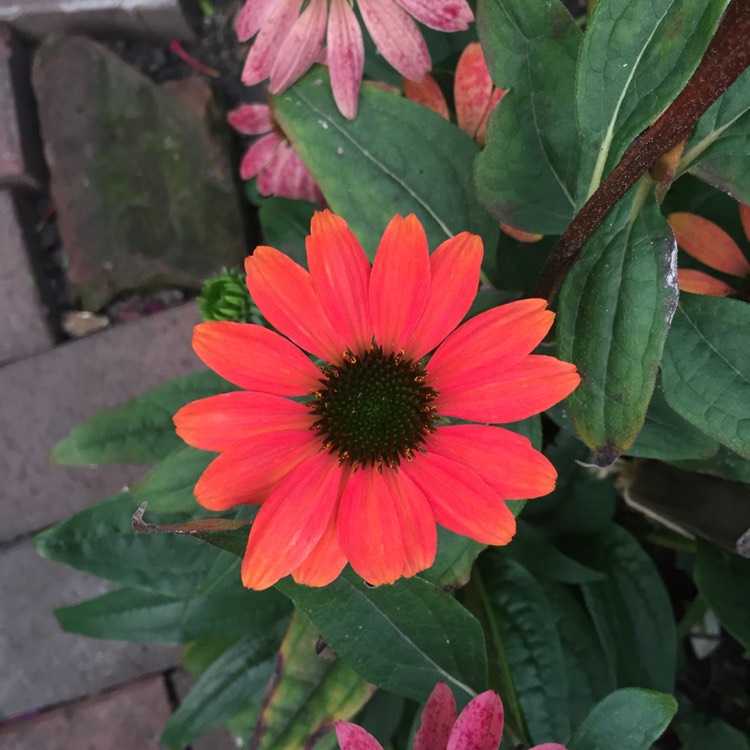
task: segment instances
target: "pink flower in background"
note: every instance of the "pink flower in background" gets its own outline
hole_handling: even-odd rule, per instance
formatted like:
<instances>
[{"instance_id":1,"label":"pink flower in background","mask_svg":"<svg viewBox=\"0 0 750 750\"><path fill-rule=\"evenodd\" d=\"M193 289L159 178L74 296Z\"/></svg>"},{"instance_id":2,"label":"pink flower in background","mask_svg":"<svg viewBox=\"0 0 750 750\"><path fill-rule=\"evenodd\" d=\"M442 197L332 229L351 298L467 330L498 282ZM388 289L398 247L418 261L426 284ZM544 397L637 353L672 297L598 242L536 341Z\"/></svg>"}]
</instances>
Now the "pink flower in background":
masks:
<instances>
[{"instance_id":1,"label":"pink flower in background","mask_svg":"<svg viewBox=\"0 0 750 750\"><path fill-rule=\"evenodd\" d=\"M263 196L274 195L324 204L324 198L313 177L275 123L269 106L264 104L244 104L227 114L228 123L238 132L248 135L263 135L253 143L243 157L240 167L240 173L243 180L248 180L258 175L258 190Z\"/></svg>"},{"instance_id":2,"label":"pink flower in background","mask_svg":"<svg viewBox=\"0 0 750 750\"><path fill-rule=\"evenodd\" d=\"M299 79L319 57L325 44L334 98L342 114L351 120L356 116L359 92L364 66L364 45L359 21L353 9L353 0L309 0L303 10L303 0L246 0L236 20L236 31L241 42L256 37L243 70L242 81L251 86L270 77L270 92L279 93ZM467 29L474 16L466 0L357 0L359 11L372 38L383 57L408 80L420 81L430 69L431 63L426 44L414 19L431 28L449 32Z\"/></svg>"},{"instance_id":3,"label":"pink flower in background","mask_svg":"<svg viewBox=\"0 0 750 750\"><path fill-rule=\"evenodd\" d=\"M458 717L454 696L449 687L441 682L436 685L423 710L419 728L414 736L412 750L497 750L502 737L504 718L503 705L498 695L492 691L482 693L469 702ZM366 731L353 723L339 722L335 727L341 750L382 750L382 746ZM537 746L531 750L566 750L565 746L555 743L547 743Z\"/></svg>"}]
</instances>

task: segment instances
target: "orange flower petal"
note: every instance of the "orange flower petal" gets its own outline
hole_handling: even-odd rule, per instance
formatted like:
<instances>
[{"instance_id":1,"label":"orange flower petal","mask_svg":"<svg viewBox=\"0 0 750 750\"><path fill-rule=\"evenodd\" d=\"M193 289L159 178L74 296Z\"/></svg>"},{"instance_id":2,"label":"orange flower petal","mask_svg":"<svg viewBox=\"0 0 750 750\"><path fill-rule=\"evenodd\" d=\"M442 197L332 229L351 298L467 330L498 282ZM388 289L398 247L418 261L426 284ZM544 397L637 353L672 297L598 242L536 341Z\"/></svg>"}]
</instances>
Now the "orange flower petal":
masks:
<instances>
[{"instance_id":1,"label":"orange flower petal","mask_svg":"<svg viewBox=\"0 0 750 750\"><path fill-rule=\"evenodd\" d=\"M339 362L347 344L338 338L315 292L310 274L284 254L271 247L259 246L245 262L248 289L253 300L267 320L284 335L307 351L330 362Z\"/></svg>"},{"instance_id":2,"label":"orange flower petal","mask_svg":"<svg viewBox=\"0 0 750 750\"><path fill-rule=\"evenodd\" d=\"M506 234L520 242L527 243L534 243L543 239L544 235L531 233L516 229L509 225L501 222L500 226L501 230Z\"/></svg>"},{"instance_id":3,"label":"orange flower petal","mask_svg":"<svg viewBox=\"0 0 750 750\"><path fill-rule=\"evenodd\" d=\"M480 43L476 42L467 45L460 57L456 68L454 84L454 93L457 121L459 128L471 137L475 138L483 121L488 115L494 85L487 68L483 52Z\"/></svg>"},{"instance_id":4,"label":"orange flower petal","mask_svg":"<svg viewBox=\"0 0 750 750\"><path fill-rule=\"evenodd\" d=\"M509 90L495 89L493 90L489 105L476 133L475 140L479 146L483 148L486 144L486 133L489 119L497 104Z\"/></svg>"},{"instance_id":5,"label":"orange flower petal","mask_svg":"<svg viewBox=\"0 0 750 750\"><path fill-rule=\"evenodd\" d=\"M447 684L442 682L438 682L427 700L421 715L419 727L414 736L413 743L413 750L444 750L447 746L451 732L457 717L457 710L454 696Z\"/></svg>"},{"instance_id":6,"label":"orange flower petal","mask_svg":"<svg viewBox=\"0 0 750 750\"><path fill-rule=\"evenodd\" d=\"M685 212L677 212L669 215L667 219L675 235L678 245L688 254L712 268L742 278L750 273L750 265L735 241L721 228L714 223L697 215Z\"/></svg>"},{"instance_id":7,"label":"orange flower petal","mask_svg":"<svg viewBox=\"0 0 750 750\"><path fill-rule=\"evenodd\" d=\"M328 318L335 327L337 336L352 352L361 354L369 348L372 342L372 326L368 305L369 293L370 264L360 244L343 219L327 211L314 213L311 224L311 232L306 241L308 263L315 291Z\"/></svg>"},{"instance_id":8,"label":"orange flower petal","mask_svg":"<svg viewBox=\"0 0 750 750\"><path fill-rule=\"evenodd\" d=\"M679 287L681 291L713 296L728 296L734 294L735 290L731 286L708 274L697 270L689 269L678 269L678 277Z\"/></svg>"},{"instance_id":9,"label":"orange flower petal","mask_svg":"<svg viewBox=\"0 0 750 750\"><path fill-rule=\"evenodd\" d=\"M514 517L499 495L475 473L464 466L441 455L429 453L417 455L413 461L402 463L399 470L412 479L425 495L439 524L450 530L485 544L502 545L507 544L515 533L516 525Z\"/></svg>"},{"instance_id":10,"label":"orange flower petal","mask_svg":"<svg viewBox=\"0 0 750 750\"><path fill-rule=\"evenodd\" d=\"M741 221L746 238L750 241L750 205L739 203L739 212Z\"/></svg>"},{"instance_id":11,"label":"orange flower petal","mask_svg":"<svg viewBox=\"0 0 750 750\"><path fill-rule=\"evenodd\" d=\"M370 281L370 309L374 335L377 343L387 352L397 352L403 348L417 325L426 305L430 286L430 262L426 235L422 226L413 214L404 219L399 216L393 218L384 232L374 260Z\"/></svg>"},{"instance_id":12,"label":"orange flower petal","mask_svg":"<svg viewBox=\"0 0 750 750\"><path fill-rule=\"evenodd\" d=\"M197 355L205 364L227 380L245 389L284 396L301 396L319 387L320 372L298 348L278 334L260 326L248 324L218 321L199 324L194 330L193 347Z\"/></svg>"},{"instance_id":13,"label":"orange flower petal","mask_svg":"<svg viewBox=\"0 0 750 750\"><path fill-rule=\"evenodd\" d=\"M506 370L487 369L482 372L484 383L475 380L476 386L467 388L460 386L460 381L452 381L450 390L444 389L434 403L439 414L480 422L499 423L517 421L539 413L557 403L567 396L576 388L580 381L575 365L558 360L552 356L530 355Z\"/></svg>"},{"instance_id":14,"label":"orange flower petal","mask_svg":"<svg viewBox=\"0 0 750 750\"><path fill-rule=\"evenodd\" d=\"M301 430L310 429L314 421L310 412L304 405L279 396L255 392L232 392L201 399L188 404L178 411L174 418L177 433L187 444L203 450L220 452L228 449L237 443L260 434L281 430Z\"/></svg>"},{"instance_id":15,"label":"orange flower petal","mask_svg":"<svg viewBox=\"0 0 750 750\"><path fill-rule=\"evenodd\" d=\"M483 251L481 237L467 233L462 233L441 244L430 257L431 281L427 303L420 319L405 348L407 357L418 360L440 343L458 325L469 309L476 295L479 281Z\"/></svg>"},{"instance_id":16,"label":"orange flower petal","mask_svg":"<svg viewBox=\"0 0 750 750\"><path fill-rule=\"evenodd\" d=\"M448 121L449 116L447 103L438 84L431 75L426 74L421 82L412 81L407 78L403 78L403 87L406 98L415 103L420 104L432 110Z\"/></svg>"},{"instance_id":17,"label":"orange flower petal","mask_svg":"<svg viewBox=\"0 0 750 750\"><path fill-rule=\"evenodd\" d=\"M427 450L449 458L475 472L503 498L513 500L539 497L551 493L555 486L557 475L555 468L545 456L534 448L527 438L499 427L480 425L454 425L439 427L427 440Z\"/></svg>"},{"instance_id":18,"label":"orange flower petal","mask_svg":"<svg viewBox=\"0 0 750 750\"><path fill-rule=\"evenodd\" d=\"M298 568L313 551L329 525L337 500L341 471L335 456L324 453L318 453L295 467L276 487L261 507L251 529L246 552L242 565L242 579L245 587L261 590L269 587Z\"/></svg>"},{"instance_id":19,"label":"orange flower petal","mask_svg":"<svg viewBox=\"0 0 750 750\"><path fill-rule=\"evenodd\" d=\"M299 464L317 453L320 448L320 441L311 430L284 430L259 434L248 438L225 451L210 464L197 483L194 492L199 503L210 510L221 511L242 504L259 504L267 498L277 483Z\"/></svg>"},{"instance_id":20,"label":"orange flower petal","mask_svg":"<svg viewBox=\"0 0 750 750\"><path fill-rule=\"evenodd\" d=\"M554 313L547 309L547 301L542 299L526 299L499 306L474 317L455 331L440 345L427 365L428 383L438 391L471 388L485 383L497 373L513 365L529 354L543 339L554 321Z\"/></svg>"}]
</instances>

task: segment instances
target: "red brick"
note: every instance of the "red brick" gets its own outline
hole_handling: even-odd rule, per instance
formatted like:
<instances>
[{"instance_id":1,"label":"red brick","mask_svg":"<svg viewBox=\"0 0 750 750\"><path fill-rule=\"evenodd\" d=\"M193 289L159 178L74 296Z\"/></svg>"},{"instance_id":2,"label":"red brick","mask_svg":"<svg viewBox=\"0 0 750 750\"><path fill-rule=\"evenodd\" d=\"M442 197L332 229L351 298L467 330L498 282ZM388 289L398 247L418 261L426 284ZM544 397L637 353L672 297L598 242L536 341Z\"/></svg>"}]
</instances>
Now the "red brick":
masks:
<instances>
[{"instance_id":1,"label":"red brick","mask_svg":"<svg viewBox=\"0 0 750 750\"><path fill-rule=\"evenodd\" d=\"M5 750L157 750L161 747L158 738L169 718L170 708L163 679L159 676L125 686L107 693L95 696L0 727L0 746Z\"/></svg>"}]
</instances>

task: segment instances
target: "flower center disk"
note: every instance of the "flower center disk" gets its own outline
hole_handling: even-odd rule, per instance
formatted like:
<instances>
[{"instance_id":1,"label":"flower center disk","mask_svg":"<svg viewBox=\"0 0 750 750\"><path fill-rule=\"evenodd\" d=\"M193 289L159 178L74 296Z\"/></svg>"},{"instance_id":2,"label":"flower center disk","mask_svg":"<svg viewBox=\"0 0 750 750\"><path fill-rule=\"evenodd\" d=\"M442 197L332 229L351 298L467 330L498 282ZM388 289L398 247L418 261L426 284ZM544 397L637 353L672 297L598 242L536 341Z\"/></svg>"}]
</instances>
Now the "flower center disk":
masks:
<instances>
[{"instance_id":1,"label":"flower center disk","mask_svg":"<svg viewBox=\"0 0 750 750\"><path fill-rule=\"evenodd\" d=\"M380 347L374 346L358 357L348 352L342 364L323 367L322 388L314 394L316 399L311 405L316 420L313 426L322 435L324 448L337 453L341 462L348 461L354 466L372 464L379 468L384 464L393 467L397 466L402 458L411 459L414 450L419 449L437 418L435 407L430 404L437 396L437 392L424 384L426 373L421 364L403 358L403 353L385 354Z\"/></svg>"}]
</instances>

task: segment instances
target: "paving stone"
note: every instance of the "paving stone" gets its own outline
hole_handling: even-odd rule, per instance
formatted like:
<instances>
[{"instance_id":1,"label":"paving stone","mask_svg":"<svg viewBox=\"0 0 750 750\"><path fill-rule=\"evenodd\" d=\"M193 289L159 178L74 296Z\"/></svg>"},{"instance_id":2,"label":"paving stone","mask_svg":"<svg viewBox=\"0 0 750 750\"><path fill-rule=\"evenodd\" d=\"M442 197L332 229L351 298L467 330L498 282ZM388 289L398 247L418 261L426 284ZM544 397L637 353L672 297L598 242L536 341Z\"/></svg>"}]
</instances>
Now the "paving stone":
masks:
<instances>
[{"instance_id":1,"label":"paving stone","mask_svg":"<svg viewBox=\"0 0 750 750\"><path fill-rule=\"evenodd\" d=\"M27 50L8 24L0 23L0 101L2 105L2 116L0 120L0 187L13 187L36 190L40 190L45 178L45 169L35 112L35 106L30 84L30 57Z\"/></svg>"},{"instance_id":2,"label":"paving stone","mask_svg":"<svg viewBox=\"0 0 750 750\"><path fill-rule=\"evenodd\" d=\"M156 646L92 639L62 631L53 615L53 608L76 603L108 591L110 585L101 580L40 558L35 550L31 539L8 546L0 551L0 589L3 593L3 605L0 609L0 662L3 668L0 683L0 719L79 698L145 675L160 672L178 662L179 654L177 647ZM48 750L43 744L26 746ZM0 747L7 747L0 738Z\"/></svg>"},{"instance_id":3,"label":"paving stone","mask_svg":"<svg viewBox=\"0 0 750 750\"><path fill-rule=\"evenodd\" d=\"M178 0L0 0L0 20L11 22L19 31L37 38L56 33L86 33L95 36L123 36L155 38L167 41L175 38L192 39L193 33Z\"/></svg>"},{"instance_id":4,"label":"paving stone","mask_svg":"<svg viewBox=\"0 0 750 750\"><path fill-rule=\"evenodd\" d=\"M36 239L20 204L9 191L0 189L0 298L0 318L3 322L0 338L0 364L42 352L52 348L54 342L47 320L47 316L34 280L30 259L30 249L33 253L32 244Z\"/></svg>"},{"instance_id":5,"label":"paving stone","mask_svg":"<svg viewBox=\"0 0 750 750\"><path fill-rule=\"evenodd\" d=\"M145 473L145 467L66 467L49 465L47 459L52 447L74 427L103 408L115 406L177 376L201 369L202 365L192 351L190 343L192 327L199 321L197 305L190 303L134 322L120 325L89 337L62 345L44 354L18 361L0 368L0 473L3 483L3 522L0 526L0 542L10 540L48 526L89 505L118 491L129 482Z\"/></svg>"}]
</instances>

